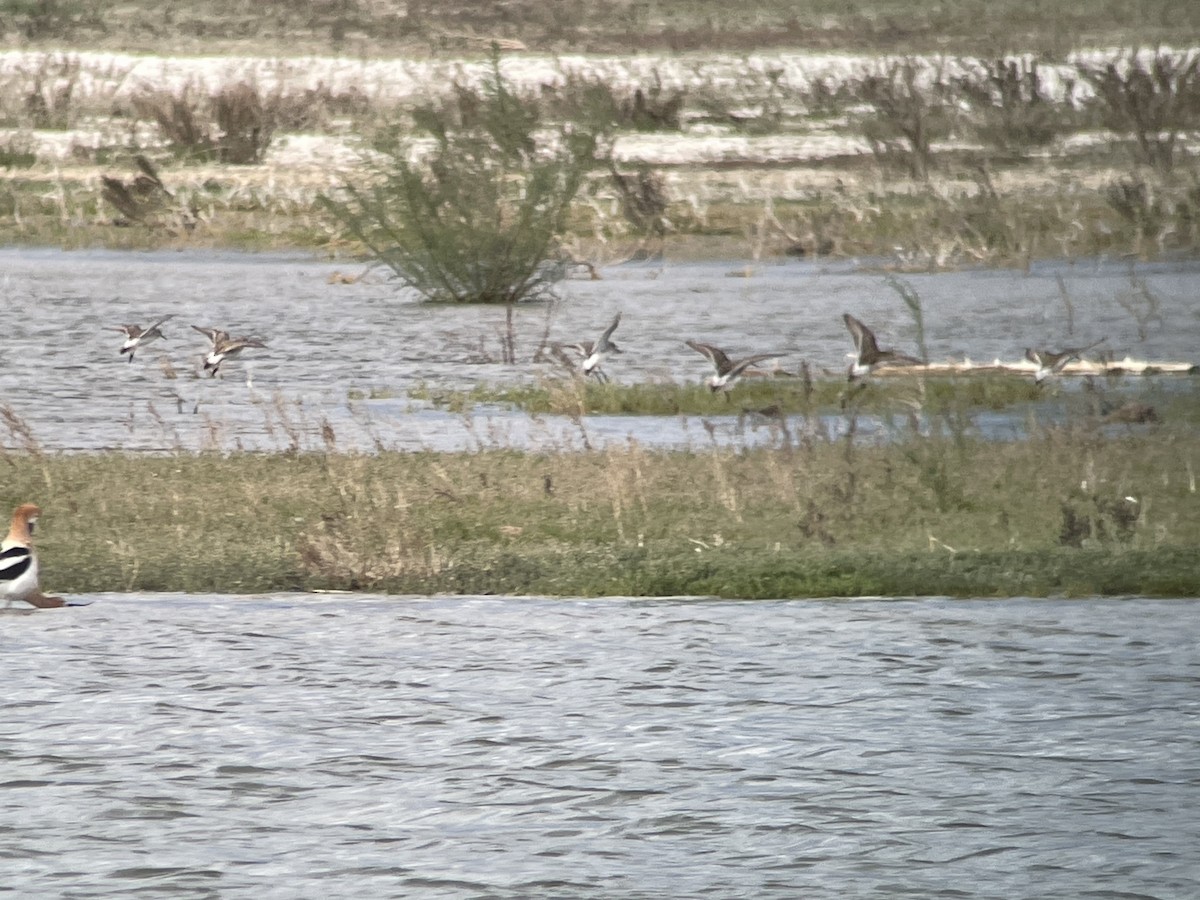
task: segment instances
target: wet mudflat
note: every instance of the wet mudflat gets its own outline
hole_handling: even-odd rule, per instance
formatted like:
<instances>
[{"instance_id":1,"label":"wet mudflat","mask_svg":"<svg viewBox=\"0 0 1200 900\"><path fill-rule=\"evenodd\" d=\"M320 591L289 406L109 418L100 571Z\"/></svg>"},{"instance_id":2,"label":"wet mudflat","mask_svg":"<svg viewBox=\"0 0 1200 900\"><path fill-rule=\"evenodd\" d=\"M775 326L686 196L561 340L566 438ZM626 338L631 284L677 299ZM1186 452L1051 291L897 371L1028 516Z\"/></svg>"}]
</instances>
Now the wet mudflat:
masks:
<instances>
[{"instance_id":1,"label":"wet mudflat","mask_svg":"<svg viewBox=\"0 0 1200 900\"><path fill-rule=\"evenodd\" d=\"M550 448L579 446L579 423L498 409L459 416L408 398L413 388L453 389L536 380L556 370L532 361L543 340L592 340L618 310L624 314L618 337L625 353L606 364L615 382L701 381L708 363L682 343L689 338L715 343L735 354L778 350L782 367L841 374L851 345L840 315L850 310L873 325L883 343L914 353L918 336L910 313L881 275L851 263L795 262L756 266L751 277L729 277L746 267L729 263L635 264L606 268L600 281L567 281L561 303L518 308L510 332L502 309L422 306L376 273L353 284L330 283L332 275L362 270L303 258L215 253L127 253L12 249L0 251L0 296L9 315L0 376L0 395L45 449L323 449L322 424L330 424L339 449L459 449L485 445ZM1113 357L1195 361L1200 329L1200 265L1093 262L1039 266L1030 271L977 271L903 276L921 296L930 359L1017 360L1026 346L1079 345L1103 337ZM707 444L713 435L698 422L680 418L644 417L588 424L591 444L634 438L652 446ZM217 380L199 377L205 340L188 326L196 324L264 337L270 348L226 364ZM128 322L147 323L170 312L166 341L148 346L131 365L118 356L121 336L107 327ZM732 422L717 422L718 433L733 434Z\"/></svg>"},{"instance_id":2,"label":"wet mudflat","mask_svg":"<svg viewBox=\"0 0 1200 900\"><path fill-rule=\"evenodd\" d=\"M0 833L5 834L4 885L19 895L191 897L399 896L780 897L1184 897L1199 894L1200 760L1196 601L806 601L740 602L316 596L101 595L90 607L1 617L8 674L0 727Z\"/></svg>"}]
</instances>

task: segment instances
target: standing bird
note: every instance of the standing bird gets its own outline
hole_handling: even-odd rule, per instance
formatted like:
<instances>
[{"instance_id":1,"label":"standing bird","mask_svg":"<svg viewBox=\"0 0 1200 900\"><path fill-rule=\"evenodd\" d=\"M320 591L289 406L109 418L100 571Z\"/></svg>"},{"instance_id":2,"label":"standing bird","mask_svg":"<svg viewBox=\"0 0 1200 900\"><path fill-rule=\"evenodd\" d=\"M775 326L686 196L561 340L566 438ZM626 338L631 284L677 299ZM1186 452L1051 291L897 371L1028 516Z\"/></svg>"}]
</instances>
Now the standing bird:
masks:
<instances>
[{"instance_id":1,"label":"standing bird","mask_svg":"<svg viewBox=\"0 0 1200 900\"><path fill-rule=\"evenodd\" d=\"M770 353L758 354L738 360L731 360L725 352L715 346L690 340L686 340L687 346L705 356L714 367L715 373L706 382L713 393L720 391L728 391L749 367L766 360L777 358L783 353Z\"/></svg>"},{"instance_id":2,"label":"standing bird","mask_svg":"<svg viewBox=\"0 0 1200 900\"><path fill-rule=\"evenodd\" d=\"M6 606L14 602L21 601L40 608L61 607L65 605L63 599L56 597L48 597L41 593L38 581L38 560L32 545L32 536L41 510L33 503L25 503L15 509L8 535L0 544L0 597L4 597Z\"/></svg>"},{"instance_id":3,"label":"standing bird","mask_svg":"<svg viewBox=\"0 0 1200 900\"><path fill-rule=\"evenodd\" d=\"M874 333L864 323L848 313L843 313L843 319L855 343L854 361L848 369L848 380L852 381L868 375L878 368L884 366L924 366L924 362L914 357L899 353L893 350L880 350Z\"/></svg>"},{"instance_id":4,"label":"standing bird","mask_svg":"<svg viewBox=\"0 0 1200 900\"><path fill-rule=\"evenodd\" d=\"M1035 383L1040 384L1047 378L1060 374L1065 367L1070 361L1079 359L1081 354L1095 347L1104 342L1107 338L1102 338L1082 348L1065 348L1058 352L1028 348L1025 351L1025 359L1033 363L1038 367L1034 374Z\"/></svg>"},{"instance_id":5,"label":"standing bird","mask_svg":"<svg viewBox=\"0 0 1200 900\"><path fill-rule=\"evenodd\" d=\"M601 368L601 364L608 355L623 353L617 345L610 339L622 319L619 311L610 324L595 342L583 342L572 346L582 359L581 370L585 376L594 376L602 382L608 382L608 377Z\"/></svg>"},{"instance_id":6,"label":"standing bird","mask_svg":"<svg viewBox=\"0 0 1200 900\"><path fill-rule=\"evenodd\" d=\"M214 328L205 328L193 325L193 329L207 336L212 344L212 348L205 358L203 367L204 371L209 372L211 377L215 377L222 362L226 359L238 356L246 348L266 348L267 346L261 339L249 337L231 337L227 331Z\"/></svg>"},{"instance_id":7,"label":"standing bird","mask_svg":"<svg viewBox=\"0 0 1200 900\"><path fill-rule=\"evenodd\" d=\"M165 339L160 327L173 316L169 315L159 320L144 330L137 324L126 324L118 326L109 326L109 330L120 331L126 335L126 339L119 350L119 354L128 354L128 362L132 363L136 351L139 347L156 339Z\"/></svg>"}]
</instances>

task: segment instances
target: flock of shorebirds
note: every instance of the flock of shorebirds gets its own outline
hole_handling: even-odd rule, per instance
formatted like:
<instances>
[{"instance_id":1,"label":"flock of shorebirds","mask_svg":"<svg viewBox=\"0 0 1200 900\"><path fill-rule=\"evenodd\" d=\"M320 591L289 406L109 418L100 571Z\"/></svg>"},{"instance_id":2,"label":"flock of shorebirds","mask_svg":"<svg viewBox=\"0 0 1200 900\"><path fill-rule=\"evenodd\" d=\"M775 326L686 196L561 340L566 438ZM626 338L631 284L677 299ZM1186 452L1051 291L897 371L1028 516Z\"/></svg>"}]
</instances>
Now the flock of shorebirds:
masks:
<instances>
[{"instance_id":1,"label":"flock of shorebirds","mask_svg":"<svg viewBox=\"0 0 1200 900\"><path fill-rule=\"evenodd\" d=\"M0 595L6 607L18 602L37 608L52 608L75 605L61 598L44 594L40 589L38 558L33 546L33 535L41 510L35 504L25 503L15 509L7 537L0 544ZM259 338L244 336L235 337L223 329L192 325L193 329L206 336L211 345L203 360L203 371L215 377L224 361L238 356L246 349L267 347L266 343ZM161 328L173 316L165 316L144 329L137 323L110 327L126 335L118 354L125 355L131 363L137 351L147 344L165 338Z\"/></svg>"},{"instance_id":2,"label":"flock of shorebirds","mask_svg":"<svg viewBox=\"0 0 1200 900\"><path fill-rule=\"evenodd\" d=\"M848 313L843 313L843 320L853 340L855 350L847 374L848 380L852 382L865 377L882 368L924 367L928 364L921 359L890 349L881 348L873 331L860 320ZM730 390L739 378L760 363L784 356L784 352L761 353L738 359L731 358L727 352L713 345L687 339L684 344L708 359L714 370L706 383L714 393ZM597 340L558 345L574 352L578 358L581 373L604 382L608 379L601 366L607 356L623 353L611 338L622 320L619 312ZM1082 354L1103 343L1102 339L1089 345L1055 351L1029 348L1025 350L1025 359L1036 367L1033 373L1034 381L1040 384L1048 378L1060 374L1069 362L1082 358Z\"/></svg>"},{"instance_id":3,"label":"flock of shorebirds","mask_svg":"<svg viewBox=\"0 0 1200 900\"><path fill-rule=\"evenodd\" d=\"M856 381L884 367L923 367L926 362L913 356L880 347L874 332L860 320L848 313L843 313L843 320L853 339L855 350L847 375L849 381ZM714 393L730 390L740 377L760 363L784 356L784 352L760 353L736 359L717 346L687 339L684 344L708 359L714 371L706 383ZM246 349L264 349L268 346L260 337L234 336L222 329L192 325L193 329L207 337L211 346L203 360L203 371L215 377L223 361L239 356ZM611 338L622 320L619 312L597 340L558 345L578 355L580 372L601 381L609 381L601 365L606 358L623 352ZM1038 383L1061 372L1068 363L1102 343L1103 339L1085 346L1054 351L1027 348L1024 358L1035 365L1034 380ZM132 362L137 350L146 344L164 337L161 327L174 316L165 316L145 329L136 323L110 327L126 335L118 352Z\"/></svg>"},{"instance_id":4,"label":"flock of shorebirds","mask_svg":"<svg viewBox=\"0 0 1200 900\"><path fill-rule=\"evenodd\" d=\"M249 348L266 349L266 343L260 338L243 336L235 337L225 330L193 325L193 329L207 337L211 344L211 348L204 358L203 370L212 376L216 376L222 363L227 359L236 357ZM137 350L146 344L164 337L161 327L174 316L168 315L144 329L138 324L127 324L109 327L114 330L124 333L126 337L119 350L120 355L128 354L128 361L132 363Z\"/></svg>"},{"instance_id":5,"label":"flock of shorebirds","mask_svg":"<svg viewBox=\"0 0 1200 900\"><path fill-rule=\"evenodd\" d=\"M33 548L32 536L41 511L35 504L25 503L15 509L8 534L0 546L0 595L7 606L19 601L40 608L60 607L71 604L59 597L47 596L40 590L37 556ZM846 376L851 383L885 367L926 366L925 362L913 356L880 347L873 330L847 312L842 318L854 341L854 352ZM712 392L728 392L741 377L758 364L784 356L783 352L760 353L735 359L722 349L710 344L687 339L685 345L707 358L714 371L706 382ZM609 380L601 365L609 356L623 353L612 338L622 319L619 312L596 340L556 346L575 352L581 375L603 381ZM268 346L261 338L247 336L235 337L225 330L193 325L193 329L207 337L211 345L203 360L203 371L215 377L224 361L237 357L246 349L263 349ZM1086 346L1055 351L1027 349L1024 357L1036 366L1034 377L1038 383L1061 372L1066 365L1103 341ZM118 352L132 362L137 351L147 344L164 338L161 328L173 316L165 316L144 329L138 323L111 327L126 336Z\"/></svg>"}]
</instances>

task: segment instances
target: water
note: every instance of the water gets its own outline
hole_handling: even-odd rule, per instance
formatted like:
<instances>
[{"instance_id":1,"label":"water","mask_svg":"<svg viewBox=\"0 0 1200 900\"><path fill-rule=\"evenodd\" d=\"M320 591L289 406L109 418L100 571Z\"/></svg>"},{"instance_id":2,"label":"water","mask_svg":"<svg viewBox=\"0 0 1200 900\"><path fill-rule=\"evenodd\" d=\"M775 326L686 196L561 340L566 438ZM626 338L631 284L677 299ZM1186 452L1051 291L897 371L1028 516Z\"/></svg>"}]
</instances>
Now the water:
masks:
<instances>
[{"instance_id":1,"label":"water","mask_svg":"<svg viewBox=\"0 0 1200 900\"><path fill-rule=\"evenodd\" d=\"M86 608L2 615L7 676L0 718L0 884L17 896L278 898L330 896L381 897L1182 897L1200 896L1200 623L1196 601L555 601L515 598L109 596Z\"/></svg>"},{"instance_id":2,"label":"water","mask_svg":"<svg viewBox=\"0 0 1200 900\"><path fill-rule=\"evenodd\" d=\"M626 352L605 365L616 382L698 382L708 374L706 360L682 344L687 337L719 344L735 355L768 349L786 352L780 364L794 371L805 361L816 371L843 374L852 345L840 315L851 310L874 327L883 343L914 353L918 337L909 312L881 276L848 263L800 262L759 266L753 278L726 277L744 266L719 263L609 266L602 280L565 282L563 303L518 308L513 331L515 363L504 363L505 311L486 307L425 307L376 274L354 284L329 283L334 272L359 274L359 268L296 257L191 252L131 253L0 249L0 302L8 323L0 355L0 397L49 450L153 450L325 448L321 425L329 423L339 449L459 449L493 445L556 449L637 440L651 446L707 446L713 437L698 419L658 417L590 418L584 423L496 410L461 417L410 398L413 388L460 389L474 385L526 383L556 371L532 360L543 338L569 342L595 338L618 310L624 314L616 339ZM1036 266L1031 272L981 271L905 276L923 300L927 346L932 359L1016 360L1027 346L1078 344L1107 336L1106 349L1118 357L1195 361L1200 334L1200 264L1090 263ZM206 342L192 324L262 335L270 348L227 364L220 380L197 377ZM151 344L128 366L117 354L122 336L108 328L126 322L147 324L170 312L166 342ZM769 440L770 429L746 433L731 417L715 417L719 437L741 441ZM834 416L819 427L835 433L845 424ZM24 438L0 432L4 445L20 445Z\"/></svg>"}]
</instances>

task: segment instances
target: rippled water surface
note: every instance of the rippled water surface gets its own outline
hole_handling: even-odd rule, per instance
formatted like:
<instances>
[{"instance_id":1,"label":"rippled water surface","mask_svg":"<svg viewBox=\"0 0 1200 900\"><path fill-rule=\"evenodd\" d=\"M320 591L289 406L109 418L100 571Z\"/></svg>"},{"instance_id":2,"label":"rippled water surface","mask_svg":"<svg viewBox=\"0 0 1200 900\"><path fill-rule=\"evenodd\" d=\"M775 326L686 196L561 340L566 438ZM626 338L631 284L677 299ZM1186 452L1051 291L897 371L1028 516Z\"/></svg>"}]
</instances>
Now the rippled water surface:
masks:
<instances>
[{"instance_id":1,"label":"rippled water surface","mask_svg":"<svg viewBox=\"0 0 1200 900\"><path fill-rule=\"evenodd\" d=\"M0 724L0 885L17 896L278 897L1200 897L1200 607L1193 601L550 601L512 598L230 597L110 595L85 608L0 615L6 674Z\"/></svg>"},{"instance_id":2,"label":"rippled water surface","mask_svg":"<svg viewBox=\"0 0 1200 900\"><path fill-rule=\"evenodd\" d=\"M339 448L456 449L486 445L556 447L609 443L632 437L654 446L708 443L711 431L685 418L588 419L583 426L550 416L535 419L497 409L463 418L410 398L414 388L454 388L530 381L555 370L532 361L542 340L593 340L618 310L624 314L616 339L625 352L605 365L615 382L698 381L708 375L707 362L682 344L687 337L715 343L735 355L781 350L783 367L842 373L852 345L840 315L851 310L874 326L882 343L915 353L917 336L911 315L882 277L853 265L799 262L758 266L748 278L741 263L643 264L608 267L601 280L565 282L561 304L521 306L513 316L511 362L505 362L507 327L503 309L420 305L375 274L354 284L330 283L336 272L359 274L362 269L299 258L211 253L127 253L0 249L0 299L8 323L0 350L0 398L27 424L40 445L53 449L121 448L134 450L323 447L322 425L328 423ZM1116 357L1196 362L1200 330L1200 268L1194 264L1138 265L1088 262L1034 268L1031 272L984 271L904 276L922 298L930 359L1017 360L1026 346L1057 347L1107 338L1105 349ZM265 337L270 348L228 363L220 380L196 377L206 340L188 326L195 324ZM144 325L168 313L176 316L164 329L169 340L152 344L129 366L117 354L122 338L111 326L133 321Z\"/></svg>"}]
</instances>

